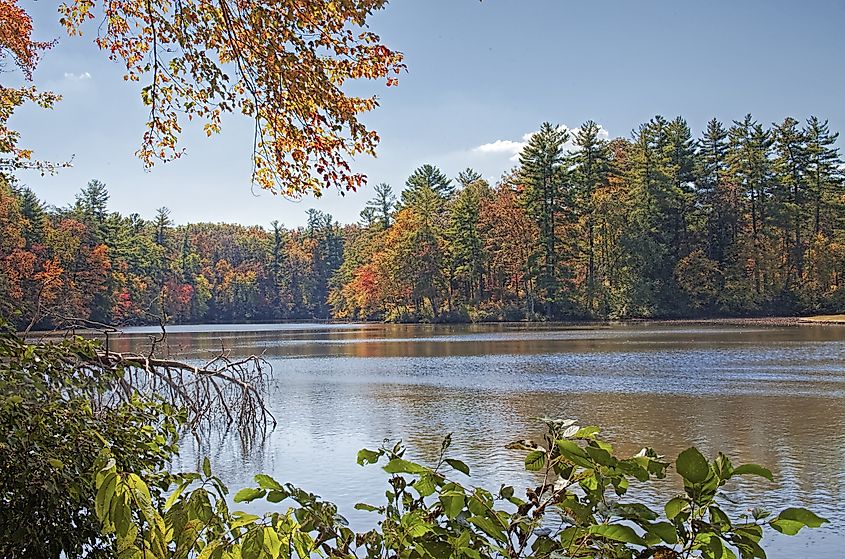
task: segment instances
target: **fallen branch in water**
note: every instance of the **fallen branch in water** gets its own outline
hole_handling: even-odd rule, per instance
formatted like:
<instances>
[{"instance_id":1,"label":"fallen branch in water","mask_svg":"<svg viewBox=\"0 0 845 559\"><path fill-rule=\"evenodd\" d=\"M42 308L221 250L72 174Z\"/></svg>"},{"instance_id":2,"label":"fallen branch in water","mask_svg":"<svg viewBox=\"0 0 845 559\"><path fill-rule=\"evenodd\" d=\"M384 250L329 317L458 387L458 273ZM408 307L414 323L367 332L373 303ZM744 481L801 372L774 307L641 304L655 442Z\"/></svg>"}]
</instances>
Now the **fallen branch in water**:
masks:
<instances>
[{"instance_id":1,"label":"fallen branch in water","mask_svg":"<svg viewBox=\"0 0 845 559\"><path fill-rule=\"evenodd\" d=\"M95 353L96 362L101 366L114 369L123 368L126 372L126 381L123 385L127 397L133 390L151 390L166 396L173 404L187 408L189 413L188 426L195 428L203 421L224 417L227 423L235 423L241 433L250 433L276 426L276 419L267 407L263 394L266 388L270 366L261 356L252 355L234 361L225 350L206 363L199 365L168 358L158 358L131 352L116 352L98 348Z\"/></svg>"},{"instance_id":2,"label":"fallen branch in water","mask_svg":"<svg viewBox=\"0 0 845 559\"><path fill-rule=\"evenodd\" d=\"M92 379L111 379L114 389L107 392L91 391L92 399L98 407L114 406L131 398L134 393L154 394L176 407L187 411L186 425L195 433L203 424L222 422L226 425L236 425L239 433L248 441L276 426L276 419L267 407L265 399L271 366L261 355L255 355L234 359L224 346L212 359L205 362L182 361L171 357L163 318L158 321L162 332L149 338L149 350L144 353L112 351L111 337L121 332L116 326L70 317L62 317L66 337L76 336L79 330L104 336L103 342L88 340L88 352L71 351L59 358L70 368ZM43 338L38 344L55 343Z\"/></svg>"}]
</instances>

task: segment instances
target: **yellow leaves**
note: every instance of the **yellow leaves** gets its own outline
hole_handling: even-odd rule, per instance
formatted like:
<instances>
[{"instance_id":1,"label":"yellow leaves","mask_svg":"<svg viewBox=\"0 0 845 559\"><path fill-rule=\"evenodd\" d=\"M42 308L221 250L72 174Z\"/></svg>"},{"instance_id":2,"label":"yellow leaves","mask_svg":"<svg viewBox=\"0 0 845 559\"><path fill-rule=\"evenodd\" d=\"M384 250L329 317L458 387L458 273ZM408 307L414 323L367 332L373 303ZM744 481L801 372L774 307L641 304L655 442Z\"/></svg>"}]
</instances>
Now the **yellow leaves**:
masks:
<instances>
[{"instance_id":1,"label":"yellow leaves","mask_svg":"<svg viewBox=\"0 0 845 559\"><path fill-rule=\"evenodd\" d=\"M403 68L402 55L384 46L376 34L361 29L369 15L385 6L384 0L361 0L353 3L328 0L259 0L237 3L184 0L175 6L171 0L128 0L106 3L93 0L74 0L61 6L62 22L71 34L78 34L97 6L104 11L106 25L97 38L98 47L126 65L125 81L148 80L141 96L151 112L138 154L147 166L179 157L184 151L178 147L182 119L199 120L207 137L220 131L220 113L237 111L255 120L258 138L254 161L253 182L263 188L297 198L305 193L320 194L327 186L351 191L363 185L367 177L352 171L348 161L359 153L373 153L380 138L357 119L378 105L375 97L360 98L346 95L339 87L348 79L384 79L387 86L394 87ZM236 76L231 80L224 70L234 68Z\"/></svg>"}]
</instances>

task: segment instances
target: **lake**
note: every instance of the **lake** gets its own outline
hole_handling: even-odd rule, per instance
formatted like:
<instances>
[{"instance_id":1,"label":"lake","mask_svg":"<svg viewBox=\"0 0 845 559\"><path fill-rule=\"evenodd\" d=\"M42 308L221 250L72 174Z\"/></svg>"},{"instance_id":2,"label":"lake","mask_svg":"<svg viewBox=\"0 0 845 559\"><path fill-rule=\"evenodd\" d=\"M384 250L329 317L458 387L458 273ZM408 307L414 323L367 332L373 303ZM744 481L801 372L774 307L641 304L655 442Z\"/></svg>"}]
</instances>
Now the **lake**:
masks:
<instances>
[{"instance_id":1,"label":"lake","mask_svg":"<svg viewBox=\"0 0 845 559\"><path fill-rule=\"evenodd\" d=\"M504 449L507 442L538 436L543 429L534 418L545 415L577 419L581 425L600 425L620 454L633 454L647 445L672 458L693 443L709 457L722 450L737 463L754 462L770 467L782 491L778 500L772 483L757 477L731 482L749 505L777 509L797 503L832 520L826 527L788 538L777 534L763 540L770 557L842 557L845 514L845 327L832 325L765 326L755 325L642 323L600 326L533 325L522 324L445 326L361 324L317 324L178 326L169 328L169 342L182 358L207 358L226 346L235 356L262 353L273 366L269 401L279 424L263 444L246 449L234 434L217 433L201 444L186 438L176 469L196 469L198 457L208 453L215 471L235 490L252 484L252 474L263 472L300 486L338 504L341 511L359 529L373 522L369 513L351 510L355 502L382 503L385 475L377 466L359 467L354 460L360 447L377 448L384 439L404 439L414 459L435 461L443 435L453 433L453 455L467 461L473 472L469 481L495 490L504 481L526 488L533 480L523 469L522 452ZM113 343L119 351L142 347L153 328L133 328ZM664 497L679 490L677 482L667 480L654 489Z\"/></svg>"}]
</instances>

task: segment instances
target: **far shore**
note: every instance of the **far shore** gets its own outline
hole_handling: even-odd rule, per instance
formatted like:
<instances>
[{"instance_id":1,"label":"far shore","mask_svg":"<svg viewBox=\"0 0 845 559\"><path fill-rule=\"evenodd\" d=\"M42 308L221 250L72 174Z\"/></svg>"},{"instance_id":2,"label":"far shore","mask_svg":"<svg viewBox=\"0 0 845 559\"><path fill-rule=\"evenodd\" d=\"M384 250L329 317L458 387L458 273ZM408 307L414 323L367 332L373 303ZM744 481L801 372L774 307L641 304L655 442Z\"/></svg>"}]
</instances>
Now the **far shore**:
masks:
<instances>
[{"instance_id":1,"label":"far shore","mask_svg":"<svg viewBox=\"0 0 845 559\"><path fill-rule=\"evenodd\" d=\"M176 323L164 325L165 327L176 326L182 327L199 326L252 326L285 324L306 326L310 324L332 325L353 324L399 324L404 325L415 324L433 326L440 325L444 326L469 324L484 325L530 325L599 327L603 326L625 324L684 325L709 325L783 327L794 327L812 325L845 325L845 314L799 317L778 316L768 317L725 317L703 318L635 318L615 320L529 321L494 321L473 323L469 322L432 323L428 322L402 323L386 323L375 321L344 321L320 319L271 322L193 323ZM71 330L41 330L31 332L26 336L31 337L65 335ZM123 328L150 327L156 325L125 325L114 327L113 335L120 335ZM86 329L80 328L74 331L82 334ZM89 332L96 332L96 329L88 329Z\"/></svg>"}]
</instances>

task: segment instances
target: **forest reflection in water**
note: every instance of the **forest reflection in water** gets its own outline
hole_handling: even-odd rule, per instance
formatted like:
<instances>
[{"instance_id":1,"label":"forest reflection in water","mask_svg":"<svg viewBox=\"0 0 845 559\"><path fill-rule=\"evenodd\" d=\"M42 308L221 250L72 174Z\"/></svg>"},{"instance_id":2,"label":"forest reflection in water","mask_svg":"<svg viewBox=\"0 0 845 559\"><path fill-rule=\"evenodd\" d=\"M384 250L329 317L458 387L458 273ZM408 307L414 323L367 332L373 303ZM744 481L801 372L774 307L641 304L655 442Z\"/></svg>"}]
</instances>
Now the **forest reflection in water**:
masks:
<instances>
[{"instance_id":1,"label":"forest reflection in water","mask_svg":"<svg viewBox=\"0 0 845 559\"><path fill-rule=\"evenodd\" d=\"M354 524L367 525L368 514L351 510L355 502L383 500L384 476L376 467L361 468L354 462L357 449L378 446L384 438L405 440L413 457L432 462L446 433L453 433L453 452L473 468L472 482L496 489L503 482L525 487L533 480L523 470L521 453L503 448L512 440L540 436L542 427L534 418L547 415L573 418L584 424L600 425L621 454L633 453L647 445L672 458L693 443L707 454L726 453L737 463L754 462L768 466L776 476L777 485L757 479L738 481L738 489L751 505L777 508L791 502L809 506L832 521L826 528L791 538L775 536L769 543L770 557L838 557L845 540L841 532L845 510L845 328L833 326L764 327L758 326L636 324L593 327L554 325L429 326L411 325L294 325L183 327L170 330L169 342L185 358L207 357L224 346L237 355L263 352L274 368L270 402L280 424L262 446L244 450L233 438L212 437L198 445L187 439L179 468L192 468L197 455L210 453L214 467L234 489L250 484L252 473L265 472L315 492L337 503ZM136 348L144 343L143 328L114 341L117 349ZM661 498L680 489L672 480L655 487Z\"/></svg>"}]
</instances>

